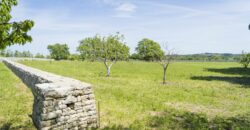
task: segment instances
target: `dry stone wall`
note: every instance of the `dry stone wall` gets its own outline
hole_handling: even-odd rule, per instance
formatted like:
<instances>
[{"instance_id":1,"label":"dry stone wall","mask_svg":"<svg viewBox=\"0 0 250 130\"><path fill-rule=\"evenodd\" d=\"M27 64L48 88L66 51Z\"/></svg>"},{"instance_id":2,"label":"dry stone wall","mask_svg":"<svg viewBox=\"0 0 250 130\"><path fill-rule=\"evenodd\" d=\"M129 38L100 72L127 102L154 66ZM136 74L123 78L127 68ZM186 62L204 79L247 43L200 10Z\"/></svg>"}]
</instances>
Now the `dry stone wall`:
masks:
<instances>
[{"instance_id":1,"label":"dry stone wall","mask_svg":"<svg viewBox=\"0 0 250 130\"><path fill-rule=\"evenodd\" d=\"M42 130L50 130L70 129L79 130L91 128L96 128L98 124L98 116L96 111L96 107L95 100L91 85L86 83L81 82L77 80L60 76L29 67L6 59L2 61L31 89L34 96L33 111L32 116L33 122L37 129Z\"/></svg>"}]
</instances>

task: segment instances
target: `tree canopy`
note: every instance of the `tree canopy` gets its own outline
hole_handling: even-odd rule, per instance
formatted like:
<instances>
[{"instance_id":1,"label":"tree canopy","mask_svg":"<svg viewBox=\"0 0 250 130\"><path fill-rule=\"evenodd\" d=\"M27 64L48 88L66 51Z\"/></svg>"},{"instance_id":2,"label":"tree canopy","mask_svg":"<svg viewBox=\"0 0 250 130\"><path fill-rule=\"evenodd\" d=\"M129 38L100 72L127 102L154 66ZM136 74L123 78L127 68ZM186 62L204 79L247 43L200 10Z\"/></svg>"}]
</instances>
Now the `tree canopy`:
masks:
<instances>
[{"instance_id":1,"label":"tree canopy","mask_svg":"<svg viewBox=\"0 0 250 130\"><path fill-rule=\"evenodd\" d=\"M107 37L102 37L98 35L91 37L85 38L84 40L80 41L80 44L78 48L76 49L80 52L81 56L87 59L89 59L93 61L98 59L105 60L115 61L127 59L129 56L129 47L125 45L125 44L123 41L123 36L118 34L114 35L111 35Z\"/></svg>"},{"instance_id":2,"label":"tree canopy","mask_svg":"<svg viewBox=\"0 0 250 130\"><path fill-rule=\"evenodd\" d=\"M124 40L124 36L118 33L114 35L110 35L106 37L102 37L98 35L91 37L85 38L84 40L80 41L80 44L78 48L76 49L81 53L81 57L94 61L100 59L98 60L103 60L108 72L107 76L109 76L111 67L114 63L120 60L123 60L128 59L129 55L129 48L125 43L123 40Z\"/></svg>"},{"instance_id":3,"label":"tree canopy","mask_svg":"<svg viewBox=\"0 0 250 130\"><path fill-rule=\"evenodd\" d=\"M51 58L52 58L56 60L58 60L67 59L70 54L69 50L69 46L68 48L67 44L60 44L59 43L52 45L48 45L47 49L49 50Z\"/></svg>"},{"instance_id":4,"label":"tree canopy","mask_svg":"<svg viewBox=\"0 0 250 130\"><path fill-rule=\"evenodd\" d=\"M26 33L34 26L34 22L30 20L26 20L18 22L10 22L12 18L11 14L12 8L13 6L17 6L18 2L17 0L0 0L0 41L0 49L4 49L8 46L16 44L24 45L26 42L30 42L32 41L32 37Z\"/></svg>"},{"instance_id":5,"label":"tree canopy","mask_svg":"<svg viewBox=\"0 0 250 130\"><path fill-rule=\"evenodd\" d=\"M136 49L138 55L139 55L142 60L151 61L160 60L164 55L164 53L159 44L159 43L156 42L152 40L144 38L145 39L140 40Z\"/></svg>"}]
</instances>

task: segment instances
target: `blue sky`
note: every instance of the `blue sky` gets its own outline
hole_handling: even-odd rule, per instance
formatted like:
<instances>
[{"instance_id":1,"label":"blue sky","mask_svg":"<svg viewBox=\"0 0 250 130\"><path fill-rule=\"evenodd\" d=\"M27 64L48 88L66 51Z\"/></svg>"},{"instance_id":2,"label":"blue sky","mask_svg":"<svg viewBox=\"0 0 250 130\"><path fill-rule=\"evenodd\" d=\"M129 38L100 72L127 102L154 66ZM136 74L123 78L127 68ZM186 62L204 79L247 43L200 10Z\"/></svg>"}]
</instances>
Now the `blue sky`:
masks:
<instances>
[{"instance_id":1,"label":"blue sky","mask_svg":"<svg viewBox=\"0 0 250 130\"><path fill-rule=\"evenodd\" d=\"M96 34L105 35L113 34L119 32L125 35L127 45L131 48L132 53L139 40L143 38L150 38L162 44L167 43L168 47L173 49L180 54L186 54L210 52L227 53L241 53L241 50L250 51L250 31L247 29L250 22L250 0L19 0L19 5L12 10L13 20L18 20L31 19L35 21L35 26L30 33L33 38L33 42L22 46L17 45L7 48L13 50L29 50L33 53L39 53L48 54L47 45L57 43L67 43L72 53L75 53L80 40Z\"/></svg>"}]
</instances>

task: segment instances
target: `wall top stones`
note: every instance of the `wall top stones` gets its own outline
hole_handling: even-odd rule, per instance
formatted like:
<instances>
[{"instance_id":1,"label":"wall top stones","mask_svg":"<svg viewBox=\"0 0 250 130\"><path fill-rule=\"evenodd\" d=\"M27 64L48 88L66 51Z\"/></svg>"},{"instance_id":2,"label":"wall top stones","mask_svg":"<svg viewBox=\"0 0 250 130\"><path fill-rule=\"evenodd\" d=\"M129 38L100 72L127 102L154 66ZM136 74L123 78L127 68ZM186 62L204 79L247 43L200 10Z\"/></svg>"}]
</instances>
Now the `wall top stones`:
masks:
<instances>
[{"instance_id":1,"label":"wall top stones","mask_svg":"<svg viewBox=\"0 0 250 130\"><path fill-rule=\"evenodd\" d=\"M17 69L25 73L27 74L25 75L29 75L34 78L39 78L38 82L35 84L42 84L40 85L36 85L38 88L45 92L54 90L60 96L67 96L69 91L80 89L88 88L92 86L91 85L87 83L84 83L74 79L61 76L46 72L33 68L26 66L16 62L10 60L4 59L3 61L4 63L9 65L10 66L14 66L16 70ZM36 86L31 86L34 87Z\"/></svg>"}]
</instances>

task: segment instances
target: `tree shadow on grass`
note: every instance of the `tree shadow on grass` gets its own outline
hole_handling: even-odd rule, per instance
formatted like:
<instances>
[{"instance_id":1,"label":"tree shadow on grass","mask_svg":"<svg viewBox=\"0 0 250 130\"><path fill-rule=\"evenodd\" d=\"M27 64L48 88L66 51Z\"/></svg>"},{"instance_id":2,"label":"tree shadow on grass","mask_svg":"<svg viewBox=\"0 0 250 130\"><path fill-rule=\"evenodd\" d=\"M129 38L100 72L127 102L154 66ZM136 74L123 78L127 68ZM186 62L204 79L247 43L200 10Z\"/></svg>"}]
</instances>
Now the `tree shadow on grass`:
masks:
<instances>
[{"instance_id":1,"label":"tree shadow on grass","mask_svg":"<svg viewBox=\"0 0 250 130\"><path fill-rule=\"evenodd\" d=\"M238 116L228 118L216 117L212 119L209 120L207 116L205 114L201 114L188 112L182 112L175 110L165 110L164 114L160 116L150 117L148 121L148 124L149 128L160 129L185 129L198 130L202 129L215 130L224 130L245 129L250 129L250 114L246 114L243 116L240 115Z\"/></svg>"},{"instance_id":2,"label":"tree shadow on grass","mask_svg":"<svg viewBox=\"0 0 250 130\"><path fill-rule=\"evenodd\" d=\"M243 85L243 87L248 88L250 88L250 77L239 77L241 76L234 77L218 76L194 76L190 78L193 80L201 80L212 81L216 80L217 81L224 81L229 82L235 84Z\"/></svg>"},{"instance_id":3,"label":"tree shadow on grass","mask_svg":"<svg viewBox=\"0 0 250 130\"><path fill-rule=\"evenodd\" d=\"M205 69L206 71L215 72L223 74L238 75L246 76L250 76L250 69L248 68L241 68L234 67L230 68L207 68Z\"/></svg>"},{"instance_id":4,"label":"tree shadow on grass","mask_svg":"<svg viewBox=\"0 0 250 130\"><path fill-rule=\"evenodd\" d=\"M101 128L93 129L96 130L138 130L145 129L145 125L144 123L143 125L141 121L134 121L133 123L128 126L118 125L114 125L106 126Z\"/></svg>"},{"instance_id":5,"label":"tree shadow on grass","mask_svg":"<svg viewBox=\"0 0 250 130\"><path fill-rule=\"evenodd\" d=\"M96 130L130 130L133 128L129 127L125 127L121 125L112 125L114 126L109 126L102 128Z\"/></svg>"},{"instance_id":6,"label":"tree shadow on grass","mask_svg":"<svg viewBox=\"0 0 250 130\"><path fill-rule=\"evenodd\" d=\"M250 69L243 68L239 68L233 67L235 68L207 68L203 70L213 72L224 74L231 75L240 75L238 76L206 76L194 76L190 78L193 80L198 80L215 81L222 81L229 82L229 83L242 85L242 87L249 88L250 88Z\"/></svg>"},{"instance_id":7,"label":"tree shadow on grass","mask_svg":"<svg viewBox=\"0 0 250 130\"><path fill-rule=\"evenodd\" d=\"M0 125L0 130L35 130L35 128L32 123L33 122L25 122L24 124L16 126L12 126L14 125L11 123L6 123L2 125Z\"/></svg>"},{"instance_id":8,"label":"tree shadow on grass","mask_svg":"<svg viewBox=\"0 0 250 130\"><path fill-rule=\"evenodd\" d=\"M250 114L244 114L244 116L240 115L232 117L226 118L221 117L217 117L210 119L208 119L207 115L199 113L193 113L185 111L181 111L174 109L167 109L163 111L165 112L161 112L161 115L151 115L146 118L147 119L142 119L147 123L142 124L142 121L137 121L131 124L130 126L126 127L120 125L106 126L108 127L97 129L100 130L138 130L151 129L158 130L175 129L182 130L186 129L193 130L224 130L245 129L250 129Z\"/></svg>"}]
</instances>

